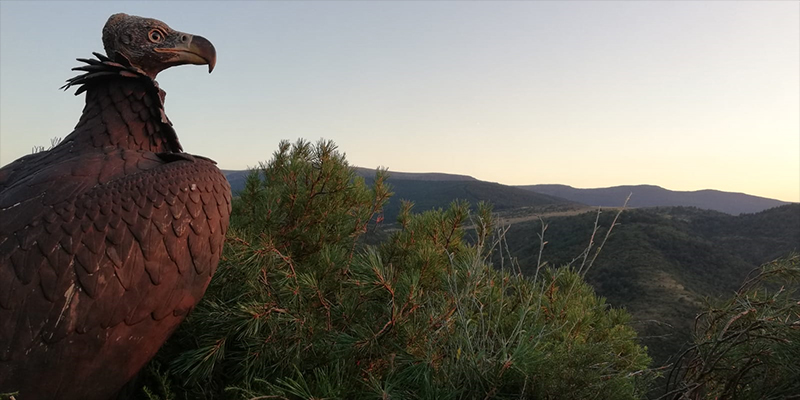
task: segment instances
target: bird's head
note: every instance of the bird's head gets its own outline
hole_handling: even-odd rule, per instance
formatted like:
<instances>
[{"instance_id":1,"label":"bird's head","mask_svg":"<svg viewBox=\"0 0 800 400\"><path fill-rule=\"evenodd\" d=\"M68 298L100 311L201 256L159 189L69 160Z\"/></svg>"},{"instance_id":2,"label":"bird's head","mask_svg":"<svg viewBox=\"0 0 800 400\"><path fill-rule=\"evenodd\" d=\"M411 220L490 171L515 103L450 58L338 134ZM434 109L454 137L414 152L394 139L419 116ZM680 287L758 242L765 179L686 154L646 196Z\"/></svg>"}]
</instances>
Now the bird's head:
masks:
<instances>
[{"instance_id":1,"label":"bird's head","mask_svg":"<svg viewBox=\"0 0 800 400\"><path fill-rule=\"evenodd\" d=\"M103 43L108 57L114 60L124 57L131 65L140 69L154 80L158 73L172 66L187 64L209 65L209 73L213 70L216 60L216 51L212 44L205 38L173 30L166 24L158 20L119 13L111 16L106 23L103 29Z\"/></svg>"}]
</instances>

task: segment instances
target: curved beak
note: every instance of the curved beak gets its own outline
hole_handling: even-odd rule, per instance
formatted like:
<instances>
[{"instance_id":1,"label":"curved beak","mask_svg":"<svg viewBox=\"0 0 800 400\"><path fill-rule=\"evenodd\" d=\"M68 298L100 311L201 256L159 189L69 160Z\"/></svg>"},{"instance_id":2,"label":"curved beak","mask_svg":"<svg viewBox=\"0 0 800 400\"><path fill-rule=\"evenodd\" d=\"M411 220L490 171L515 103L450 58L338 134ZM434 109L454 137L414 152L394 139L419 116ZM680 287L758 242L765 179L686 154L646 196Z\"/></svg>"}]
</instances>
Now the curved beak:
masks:
<instances>
[{"instance_id":1,"label":"curved beak","mask_svg":"<svg viewBox=\"0 0 800 400\"><path fill-rule=\"evenodd\" d=\"M176 32L179 36L178 44L174 47L168 48L157 48L156 51L161 52L169 52L174 54L172 61L176 65L183 64L208 65L209 73L213 72L216 62L216 52L214 47L208 40L201 36Z\"/></svg>"},{"instance_id":2,"label":"curved beak","mask_svg":"<svg viewBox=\"0 0 800 400\"><path fill-rule=\"evenodd\" d=\"M194 36L190 38L189 49L190 54L196 55L204 60L205 62L199 65L208 64L209 73L213 72L216 62L216 52L214 46L208 40L201 36Z\"/></svg>"}]
</instances>

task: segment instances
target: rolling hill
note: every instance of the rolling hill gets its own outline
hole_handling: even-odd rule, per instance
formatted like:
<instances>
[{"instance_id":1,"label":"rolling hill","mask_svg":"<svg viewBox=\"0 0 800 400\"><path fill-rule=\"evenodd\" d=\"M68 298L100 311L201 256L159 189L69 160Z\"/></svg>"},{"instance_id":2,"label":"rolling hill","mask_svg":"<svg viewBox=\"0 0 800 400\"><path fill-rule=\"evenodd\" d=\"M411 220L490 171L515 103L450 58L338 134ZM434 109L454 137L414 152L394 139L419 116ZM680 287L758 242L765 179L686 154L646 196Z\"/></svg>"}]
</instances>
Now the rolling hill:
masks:
<instances>
[{"instance_id":1,"label":"rolling hill","mask_svg":"<svg viewBox=\"0 0 800 400\"><path fill-rule=\"evenodd\" d=\"M718 212L688 207L675 207L632 209L623 212L607 243L586 277L600 295L606 297L613 306L627 308L634 317L634 325L658 365L666 363L689 338L694 317L701 310L707 298L728 297L737 289L749 272L761 264L800 250L800 204L790 204L754 214L734 216ZM564 265L574 260L587 246L597 213L590 212L575 216L547 218L546 245L542 257L551 265ZM512 225L506 236L509 251L518 261L523 273L532 274L537 263L541 225L537 220ZM603 237L613 218L613 213L602 212L598 237ZM580 265L583 260L579 259L572 265Z\"/></svg>"},{"instance_id":2,"label":"rolling hill","mask_svg":"<svg viewBox=\"0 0 800 400\"><path fill-rule=\"evenodd\" d=\"M503 211L521 208L528 208L540 211L551 210L562 210L580 206L566 200L551 196L523 190L515 187L480 181L434 181L400 180L390 178L388 182L391 186L394 194L384 208L385 217L387 221L395 221L401 200L413 201L414 205L412 211L421 212L436 208L447 207L449 203L457 199L465 200L474 205L481 201L490 202L496 211Z\"/></svg>"},{"instance_id":3,"label":"rolling hill","mask_svg":"<svg viewBox=\"0 0 800 400\"><path fill-rule=\"evenodd\" d=\"M417 212L444 206L454 199L464 199L474 204L480 201L491 201L497 210L505 210L513 208L561 204L584 205L596 207L621 207L628 195L632 193L628 208L684 206L717 211L733 215L756 212L792 203L740 193L711 190L687 191L674 191L652 185L619 186L606 188L582 189L557 184L512 186L478 180L472 176L443 173L411 173L390 171L389 183L394 187L393 207L401 199L413 201ZM243 187L248 170L223 170L235 193ZM355 173L369 181L374 177L375 169L357 168Z\"/></svg>"},{"instance_id":4,"label":"rolling hill","mask_svg":"<svg viewBox=\"0 0 800 400\"><path fill-rule=\"evenodd\" d=\"M473 182L480 182L475 178L467 175L463 175L443 173L414 173L389 171L391 181L403 180L426 181L450 181ZM222 170L231 185L232 189L234 193L241 189L244 185L245 179L251 170ZM368 180L374 178L376 170L367 168L358 167L354 167L356 174Z\"/></svg>"},{"instance_id":5,"label":"rolling hill","mask_svg":"<svg viewBox=\"0 0 800 400\"><path fill-rule=\"evenodd\" d=\"M473 177L467 175L463 175L443 173L413 173L405 172L389 171L390 179L395 180L437 181L467 181L478 182L479 180ZM365 178L373 178L375 174L376 170L367 168L355 167L356 173Z\"/></svg>"},{"instance_id":6,"label":"rolling hill","mask_svg":"<svg viewBox=\"0 0 800 400\"><path fill-rule=\"evenodd\" d=\"M414 202L414 212L421 212L436 208L446 207L454 200L465 200L474 205L481 201L491 202L495 211L500 211L523 208L541 211L563 210L586 207L568 200L497 183L481 181L469 176L437 173L412 173L390 172L388 181L394 194L384 209L384 217L386 221L394 222L400 209L400 201L405 200ZM223 170L230 183L234 194L243 188L245 179L249 171L239 171ZM375 169L356 168L356 173L364 178L368 184L374 179Z\"/></svg>"},{"instance_id":7,"label":"rolling hill","mask_svg":"<svg viewBox=\"0 0 800 400\"><path fill-rule=\"evenodd\" d=\"M735 215L746 213L752 213L783 205L790 204L782 201L740 193L727 192L715 190L683 191L673 191L658 186L650 185L620 186L606 188L580 189L565 185L550 184L546 185L527 185L518 187L528 190L566 199L591 206L614 207L621 207L628 195L632 194L628 206L633 208L671 206L686 206L718 211Z\"/></svg>"}]
</instances>

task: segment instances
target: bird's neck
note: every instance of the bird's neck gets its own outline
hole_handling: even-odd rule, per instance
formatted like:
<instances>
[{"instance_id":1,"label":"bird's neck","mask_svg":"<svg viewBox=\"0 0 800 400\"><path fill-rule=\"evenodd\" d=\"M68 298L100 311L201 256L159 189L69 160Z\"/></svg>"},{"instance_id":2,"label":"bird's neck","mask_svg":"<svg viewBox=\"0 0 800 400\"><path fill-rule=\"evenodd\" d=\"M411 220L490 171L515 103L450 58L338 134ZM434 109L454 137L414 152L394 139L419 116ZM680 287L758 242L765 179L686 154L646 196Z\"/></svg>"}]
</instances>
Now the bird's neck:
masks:
<instances>
[{"instance_id":1,"label":"bird's neck","mask_svg":"<svg viewBox=\"0 0 800 400\"><path fill-rule=\"evenodd\" d=\"M92 85L86 89L86 103L81 117L70 139L98 148L110 147L153 152L181 152L181 147L163 108L164 93L153 80L152 86L137 79L117 78L105 80Z\"/></svg>"}]
</instances>

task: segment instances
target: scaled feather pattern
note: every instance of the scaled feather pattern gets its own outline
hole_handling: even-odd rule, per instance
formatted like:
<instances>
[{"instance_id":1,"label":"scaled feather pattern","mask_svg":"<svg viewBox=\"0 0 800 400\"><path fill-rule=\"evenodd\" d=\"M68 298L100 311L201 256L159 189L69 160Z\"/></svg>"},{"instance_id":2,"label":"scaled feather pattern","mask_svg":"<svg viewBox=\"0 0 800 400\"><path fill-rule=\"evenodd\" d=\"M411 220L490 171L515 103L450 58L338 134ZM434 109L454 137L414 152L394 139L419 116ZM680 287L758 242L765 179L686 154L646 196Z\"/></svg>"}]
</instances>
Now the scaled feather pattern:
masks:
<instances>
[{"instance_id":1,"label":"scaled feather pattern","mask_svg":"<svg viewBox=\"0 0 800 400\"><path fill-rule=\"evenodd\" d=\"M164 109L164 94L153 78L129 60L124 49L106 49L114 58L94 52L96 59L78 59L86 65L74 69L85 73L69 80L64 88L78 86L77 94L85 93L86 105L75 130L51 150L25 156L0 169L0 393L18 392L21 399L111 399L152 357L202 297L217 267L229 222L231 194L229 184L212 160L184 153ZM146 24L159 21L117 14L121 22ZM215 60L203 38L193 37L207 59ZM193 54L187 62L168 61L163 68L184 63L199 64ZM164 31L165 37L175 32L178 42L192 36L175 31Z\"/></svg>"}]
</instances>

